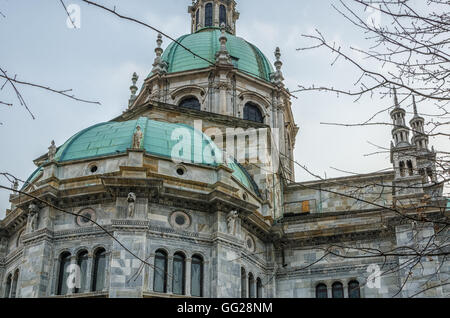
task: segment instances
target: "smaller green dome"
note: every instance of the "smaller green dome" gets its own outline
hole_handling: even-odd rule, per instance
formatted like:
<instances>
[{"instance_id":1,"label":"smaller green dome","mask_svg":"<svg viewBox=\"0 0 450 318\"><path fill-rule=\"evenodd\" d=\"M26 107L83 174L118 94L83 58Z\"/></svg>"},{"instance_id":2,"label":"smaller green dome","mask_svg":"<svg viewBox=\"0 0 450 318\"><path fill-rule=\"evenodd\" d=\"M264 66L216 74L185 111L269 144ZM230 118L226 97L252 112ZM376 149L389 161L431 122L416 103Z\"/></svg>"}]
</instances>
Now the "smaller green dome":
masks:
<instances>
[{"instance_id":1,"label":"smaller green dome","mask_svg":"<svg viewBox=\"0 0 450 318\"><path fill-rule=\"evenodd\" d=\"M133 136L138 125L143 131L142 149L150 154L172 159L177 159L183 162L217 167L222 159L222 152L208 136L186 124L176 124L151 120L145 117L135 120L120 122L108 122L98 124L83 130L72 137L57 150L55 161L64 162L87 159L92 159L110 155L126 153L133 146ZM227 166L233 170L233 176L241 182L244 186L258 194L258 189L254 181L244 168L232 160ZM185 136L189 136L191 140L185 140ZM34 175L38 174L37 170Z\"/></svg>"},{"instance_id":2,"label":"smaller green dome","mask_svg":"<svg viewBox=\"0 0 450 318\"><path fill-rule=\"evenodd\" d=\"M178 43L172 42L164 52L162 58L168 65L168 73L173 73L210 67L212 65L208 62L197 57L178 44L179 43L198 55L215 64L215 55L220 49L220 40L221 32L219 28L210 27L191 34L185 35L176 40ZM250 75L270 82L270 76L274 71L270 62L257 47L241 38L227 33L227 49L231 56L234 64L236 68Z\"/></svg>"}]
</instances>

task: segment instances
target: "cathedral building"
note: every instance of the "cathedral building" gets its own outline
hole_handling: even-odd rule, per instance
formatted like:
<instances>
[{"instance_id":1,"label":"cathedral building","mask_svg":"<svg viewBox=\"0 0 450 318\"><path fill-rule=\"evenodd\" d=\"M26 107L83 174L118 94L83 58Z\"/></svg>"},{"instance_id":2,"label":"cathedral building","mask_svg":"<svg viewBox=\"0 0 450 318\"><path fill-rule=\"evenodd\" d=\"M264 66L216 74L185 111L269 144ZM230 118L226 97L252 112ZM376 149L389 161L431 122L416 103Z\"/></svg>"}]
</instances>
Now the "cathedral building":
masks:
<instances>
[{"instance_id":1,"label":"cathedral building","mask_svg":"<svg viewBox=\"0 0 450 318\"><path fill-rule=\"evenodd\" d=\"M448 234L432 224L412 220L418 214L429 219L442 217L447 203L436 175L435 153L424 130L424 119L420 117L414 102L415 114L408 127L405 112L395 95L395 107L391 113L393 123L391 153L392 171L299 183L295 181L293 152L299 128L295 123L291 107L291 94L284 85L282 52L274 46L274 56L268 58L253 44L238 36L237 21L240 17L235 0L196 0L188 7L192 32L179 38L163 50L163 36L156 37L154 61L140 90L136 85L139 75L133 74L130 99L122 114L110 121L85 128L58 147L53 142L44 155L34 160L37 168L21 188L16 187L10 197L11 207L0 224L0 294L6 298L65 297L156 297L267 298L282 297L329 298L410 297L425 289L420 297L445 297L449 295L449 287L438 286L448 272L449 264L440 256L429 256L418 268L403 267L409 256L371 254L374 250L389 251L406 246L422 246L431 235L437 239Z\"/></svg>"}]
</instances>

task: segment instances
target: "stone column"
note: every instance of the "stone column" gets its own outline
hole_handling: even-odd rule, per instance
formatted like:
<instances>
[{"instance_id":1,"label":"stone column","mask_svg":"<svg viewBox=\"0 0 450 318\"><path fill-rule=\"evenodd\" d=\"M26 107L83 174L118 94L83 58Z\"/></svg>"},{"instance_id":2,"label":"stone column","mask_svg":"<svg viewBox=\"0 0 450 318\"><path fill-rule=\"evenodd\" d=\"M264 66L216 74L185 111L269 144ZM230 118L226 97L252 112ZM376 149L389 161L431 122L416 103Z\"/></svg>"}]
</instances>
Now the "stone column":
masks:
<instances>
[{"instance_id":1,"label":"stone column","mask_svg":"<svg viewBox=\"0 0 450 318\"><path fill-rule=\"evenodd\" d=\"M85 293L86 293L91 291L92 287L92 280L93 264L94 260L93 258L93 254L89 252L88 256L87 271L85 280L85 285L84 290L81 291Z\"/></svg>"},{"instance_id":2,"label":"stone column","mask_svg":"<svg viewBox=\"0 0 450 318\"><path fill-rule=\"evenodd\" d=\"M186 266L185 270L186 272L185 274L186 278L185 291L185 295L187 296L191 296L191 266L192 260L191 258L187 258L186 261Z\"/></svg>"},{"instance_id":3,"label":"stone column","mask_svg":"<svg viewBox=\"0 0 450 318\"><path fill-rule=\"evenodd\" d=\"M72 255L70 259L70 267L74 266L72 265L77 265L77 257L76 255ZM68 295L71 295L75 293L76 287L76 277L75 280L75 286L71 288L68 285ZM69 272L69 276L70 276L72 272ZM67 283L66 281L65 283Z\"/></svg>"},{"instance_id":4,"label":"stone column","mask_svg":"<svg viewBox=\"0 0 450 318\"><path fill-rule=\"evenodd\" d=\"M167 278L167 292L168 294L172 294L173 290L173 256L169 255L168 258Z\"/></svg>"}]
</instances>

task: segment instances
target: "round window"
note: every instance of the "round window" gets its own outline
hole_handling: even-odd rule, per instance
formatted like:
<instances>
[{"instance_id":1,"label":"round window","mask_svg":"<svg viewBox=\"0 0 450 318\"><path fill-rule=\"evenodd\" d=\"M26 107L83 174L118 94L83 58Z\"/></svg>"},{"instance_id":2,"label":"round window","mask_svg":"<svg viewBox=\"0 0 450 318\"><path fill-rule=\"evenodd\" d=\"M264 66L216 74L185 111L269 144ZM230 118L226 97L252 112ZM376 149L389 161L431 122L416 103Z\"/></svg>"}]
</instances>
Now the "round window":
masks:
<instances>
[{"instance_id":1,"label":"round window","mask_svg":"<svg viewBox=\"0 0 450 318\"><path fill-rule=\"evenodd\" d=\"M247 236L246 241L246 248L251 251L254 252L255 250L255 244L254 240L251 236Z\"/></svg>"},{"instance_id":2,"label":"round window","mask_svg":"<svg viewBox=\"0 0 450 318\"><path fill-rule=\"evenodd\" d=\"M90 226L93 224L91 221L96 221L96 214L94 210L90 208L89 208L81 211L78 215L76 219L76 223L81 227Z\"/></svg>"},{"instance_id":3,"label":"round window","mask_svg":"<svg viewBox=\"0 0 450 318\"><path fill-rule=\"evenodd\" d=\"M182 166L178 166L176 169L176 174L179 176L184 176L187 172L186 168Z\"/></svg>"},{"instance_id":4,"label":"round window","mask_svg":"<svg viewBox=\"0 0 450 318\"><path fill-rule=\"evenodd\" d=\"M178 211L171 214L169 221L172 227L176 229L183 230L187 229L190 225L191 224L191 220L188 214L184 212Z\"/></svg>"}]
</instances>

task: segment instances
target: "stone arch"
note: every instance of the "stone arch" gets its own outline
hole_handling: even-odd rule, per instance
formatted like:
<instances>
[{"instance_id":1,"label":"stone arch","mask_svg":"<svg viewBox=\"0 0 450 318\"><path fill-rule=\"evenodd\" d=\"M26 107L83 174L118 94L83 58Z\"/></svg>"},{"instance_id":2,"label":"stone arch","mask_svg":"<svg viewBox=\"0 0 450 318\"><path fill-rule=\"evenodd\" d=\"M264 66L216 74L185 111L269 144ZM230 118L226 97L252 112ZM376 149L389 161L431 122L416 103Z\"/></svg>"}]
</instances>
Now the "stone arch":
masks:
<instances>
[{"instance_id":1,"label":"stone arch","mask_svg":"<svg viewBox=\"0 0 450 318\"><path fill-rule=\"evenodd\" d=\"M171 250L165 247L156 247L156 249L155 247L151 253L153 255L154 255L159 251L161 251L167 254L168 258L169 257L174 254Z\"/></svg>"},{"instance_id":2,"label":"stone arch","mask_svg":"<svg viewBox=\"0 0 450 318\"><path fill-rule=\"evenodd\" d=\"M270 102L265 98L261 95L254 92L243 92L238 97L239 101L238 110L238 118L244 118L244 109L247 104L251 103L257 106L262 115L264 124L269 124L270 115L268 111L269 110Z\"/></svg>"},{"instance_id":3,"label":"stone arch","mask_svg":"<svg viewBox=\"0 0 450 318\"><path fill-rule=\"evenodd\" d=\"M81 246L77 248L76 248L73 253L73 255L78 257L78 256L80 253L85 251L89 253L89 248L86 246Z\"/></svg>"},{"instance_id":4,"label":"stone arch","mask_svg":"<svg viewBox=\"0 0 450 318\"><path fill-rule=\"evenodd\" d=\"M171 97L175 105L178 105L183 98L190 96L196 97L199 101L202 106L203 104L203 100L206 95L206 93L205 89L197 85L187 85L176 89L171 93Z\"/></svg>"},{"instance_id":5,"label":"stone arch","mask_svg":"<svg viewBox=\"0 0 450 318\"><path fill-rule=\"evenodd\" d=\"M109 250L105 246L101 244L96 244L98 245L94 245L94 246L91 250L92 255L95 255L96 252L101 249L105 250L106 255L110 254L109 253Z\"/></svg>"}]
</instances>

